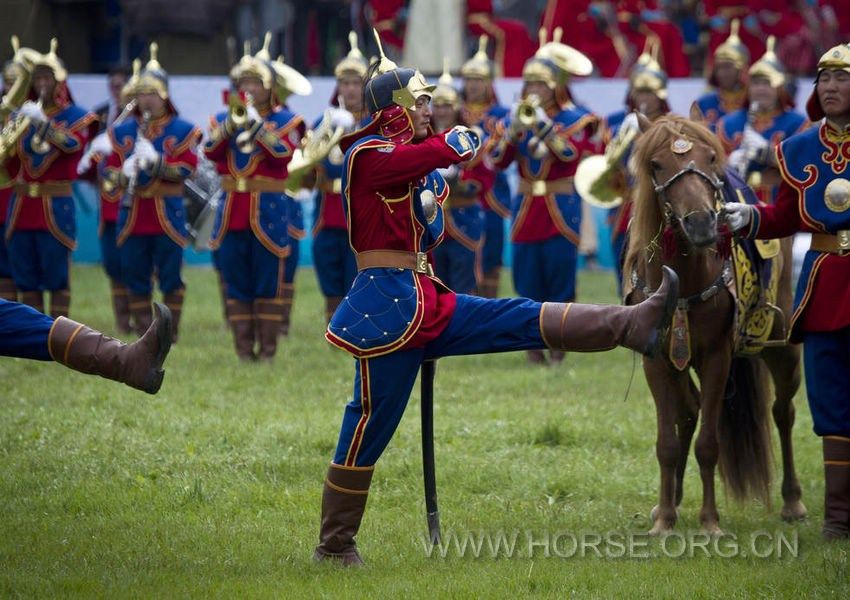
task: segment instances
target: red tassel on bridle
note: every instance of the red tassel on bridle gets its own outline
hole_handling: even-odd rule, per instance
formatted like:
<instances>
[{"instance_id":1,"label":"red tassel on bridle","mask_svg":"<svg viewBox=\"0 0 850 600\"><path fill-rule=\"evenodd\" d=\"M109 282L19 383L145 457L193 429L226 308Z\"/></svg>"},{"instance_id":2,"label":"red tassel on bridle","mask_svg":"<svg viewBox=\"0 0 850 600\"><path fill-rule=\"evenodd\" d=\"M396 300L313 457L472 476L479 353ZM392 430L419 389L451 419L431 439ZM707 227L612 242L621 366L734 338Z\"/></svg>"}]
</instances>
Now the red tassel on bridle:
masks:
<instances>
[{"instance_id":1,"label":"red tassel on bridle","mask_svg":"<svg viewBox=\"0 0 850 600\"><path fill-rule=\"evenodd\" d=\"M732 233L727 224L723 223L718 229L717 251L719 256L724 260L729 259L731 255Z\"/></svg>"},{"instance_id":2,"label":"red tassel on bridle","mask_svg":"<svg viewBox=\"0 0 850 600\"><path fill-rule=\"evenodd\" d=\"M668 223L664 228L661 238L661 249L664 260L669 260L678 253L678 243L676 234L674 228Z\"/></svg>"}]
</instances>

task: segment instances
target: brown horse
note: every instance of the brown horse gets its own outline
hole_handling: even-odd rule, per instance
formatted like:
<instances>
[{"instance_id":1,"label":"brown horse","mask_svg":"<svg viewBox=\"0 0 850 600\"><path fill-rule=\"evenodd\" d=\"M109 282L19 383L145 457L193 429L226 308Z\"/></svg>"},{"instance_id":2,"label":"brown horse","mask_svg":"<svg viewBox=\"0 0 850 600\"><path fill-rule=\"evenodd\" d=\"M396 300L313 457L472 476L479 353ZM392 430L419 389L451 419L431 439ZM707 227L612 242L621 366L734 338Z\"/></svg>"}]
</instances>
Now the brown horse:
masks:
<instances>
[{"instance_id":1,"label":"brown horse","mask_svg":"<svg viewBox=\"0 0 850 600\"><path fill-rule=\"evenodd\" d=\"M660 534L673 529L683 494L683 479L690 446L700 412L702 420L695 447L704 492L699 522L707 533L720 533L714 482L717 463L727 490L736 500L756 495L769 503L772 459L769 428L767 365L776 391L772 411L780 436L783 472L781 516L788 521L806 516L794 465L791 432L795 417L793 397L800 385L800 352L797 346L783 344L765 348L753 356L736 356L736 299L729 290L730 240L718 217L724 199L724 153L717 139L701 124L681 117L665 116L652 123L640 114L641 134L635 146L634 162L637 182L624 271L624 287L629 304L640 301L661 282L661 265L671 266L680 277L680 298L677 312L659 358L643 360L644 371L656 404L657 422L656 452L660 467L660 498L651 515L654 524L649 534ZM782 241L782 251L774 260L780 279L777 303L783 314L774 319L771 339L784 339L785 317L792 307L790 240Z\"/></svg>"}]
</instances>

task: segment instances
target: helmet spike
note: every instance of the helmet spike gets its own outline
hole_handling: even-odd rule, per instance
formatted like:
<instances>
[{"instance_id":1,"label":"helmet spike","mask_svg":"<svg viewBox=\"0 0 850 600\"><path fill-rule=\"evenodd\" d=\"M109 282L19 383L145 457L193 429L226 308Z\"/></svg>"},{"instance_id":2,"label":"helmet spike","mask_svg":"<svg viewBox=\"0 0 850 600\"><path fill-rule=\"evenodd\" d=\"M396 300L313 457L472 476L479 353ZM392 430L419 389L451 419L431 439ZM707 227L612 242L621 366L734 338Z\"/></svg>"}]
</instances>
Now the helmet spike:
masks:
<instances>
[{"instance_id":1,"label":"helmet spike","mask_svg":"<svg viewBox=\"0 0 850 600\"><path fill-rule=\"evenodd\" d=\"M560 44L563 33L563 28L559 26L554 29L553 34L553 42L558 43Z\"/></svg>"},{"instance_id":2,"label":"helmet spike","mask_svg":"<svg viewBox=\"0 0 850 600\"><path fill-rule=\"evenodd\" d=\"M737 18L732 20L730 27L730 38L738 38L739 36L740 21Z\"/></svg>"},{"instance_id":3,"label":"helmet spike","mask_svg":"<svg viewBox=\"0 0 850 600\"><path fill-rule=\"evenodd\" d=\"M775 44L776 40L774 35L770 35L767 40L766 45L766 54L775 54Z\"/></svg>"},{"instance_id":4,"label":"helmet spike","mask_svg":"<svg viewBox=\"0 0 850 600\"><path fill-rule=\"evenodd\" d=\"M352 51L359 48L358 40L358 36L356 32L352 30L349 34L348 37L350 48Z\"/></svg>"},{"instance_id":5,"label":"helmet spike","mask_svg":"<svg viewBox=\"0 0 850 600\"><path fill-rule=\"evenodd\" d=\"M545 27L541 27L538 32L538 38L539 46L542 47L546 42L548 33L546 28Z\"/></svg>"},{"instance_id":6,"label":"helmet spike","mask_svg":"<svg viewBox=\"0 0 850 600\"><path fill-rule=\"evenodd\" d=\"M19 39L17 35L12 35L11 38L11 44L14 52L16 53L19 51L20 47L20 43Z\"/></svg>"},{"instance_id":7,"label":"helmet spike","mask_svg":"<svg viewBox=\"0 0 850 600\"><path fill-rule=\"evenodd\" d=\"M479 54L483 54L486 56L487 51L488 37L486 34L482 34L479 38L478 51Z\"/></svg>"},{"instance_id":8,"label":"helmet spike","mask_svg":"<svg viewBox=\"0 0 850 600\"><path fill-rule=\"evenodd\" d=\"M397 65L386 56L383 49L379 34L375 28L373 28L373 32L378 48L380 56L380 62L377 71L378 75L398 68Z\"/></svg>"}]
</instances>

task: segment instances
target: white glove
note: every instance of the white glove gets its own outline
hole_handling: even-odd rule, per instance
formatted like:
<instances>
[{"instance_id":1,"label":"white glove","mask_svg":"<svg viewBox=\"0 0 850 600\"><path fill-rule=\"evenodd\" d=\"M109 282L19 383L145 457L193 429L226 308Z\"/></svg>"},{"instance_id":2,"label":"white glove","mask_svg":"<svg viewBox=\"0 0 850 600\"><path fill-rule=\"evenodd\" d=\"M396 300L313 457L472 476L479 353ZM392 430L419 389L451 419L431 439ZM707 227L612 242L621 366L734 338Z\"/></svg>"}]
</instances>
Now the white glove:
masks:
<instances>
[{"instance_id":1,"label":"white glove","mask_svg":"<svg viewBox=\"0 0 850 600\"><path fill-rule=\"evenodd\" d=\"M741 176L745 176L749 161L746 149L742 147L737 149L730 153L727 161L728 165L732 168Z\"/></svg>"},{"instance_id":2,"label":"white glove","mask_svg":"<svg viewBox=\"0 0 850 600\"><path fill-rule=\"evenodd\" d=\"M737 231L749 225L752 220L752 212L755 210L753 206L741 203L729 202L724 205L724 212L726 222L732 231Z\"/></svg>"},{"instance_id":3,"label":"white glove","mask_svg":"<svg viewBox=\"0 0 850 600\"><path fill-rule=\"evenodd\" d=\"M108 134L104 133L100 133L92 141L88 152L104 155L110 154L113 148L110 140Z\"/></svg>"},{"instance_id":4,"label":"white glove","mask_svg":"<svg viewBox=\"0 0 850 600\"><path fill-rule=\"evenodd\" d=\"M348 111L344 109L335 107L327 110L327 117L330 119L329 122L332 128L342 127L345 130L353 129L355 122L353 115Z\"/></svg>"},{"instance_id":5,"label":"white glove","mask_svg":"<svg viewBox=\"0 0 850 600\"><path fill-rule=\"evenodd\" d=\"M312 189L301 188L294 193L290 194L293 198L295 200L300 203L304 203L309 201L313 199L314 193Z\"/></svg>"},{"instance_id":6,"label":"white glove","mask_svg":"<svg viewBox=\"0 0 850 600\"><path fill-rule=\"evenodd\" d=\"M638 118L636 113L630 112L623 120L620 126L620 130L626 131L631 130L639 131L639 123Z\"/></svg>"},{"instance_id":7,"label":"white glove","mask_svg":"<svg viewBox=\"0 0 850 600\"><path fill-rule=\"evenodd\" d=\"M136 142L134 149L134 154L142 164L149 165L155 162L160 156L154 147L151 141L143 137Z\"/></svg>"},{"instance_id":8,"label":"white glove","mask_svg":"<svg viewBox=\"0 0 850 600\"><path fill-rule=\"evenodd\" d=\"M29 117L34 124L41 124L47 122L48 119L42 108L36 103L32 101L25 101L19 110L19 114L25 117Z\"/></svg>"},{"instance_id":9,"label":"white glove","mask_svg":"<svg viewBox=\"0 0 850 600\"><path fill-rule=\"evenodd\" d=\"M745 149L748 158L763 161L766 156L769 141L751 127L745 127L742 140L741 147Z\"/></svg>"},{"instance_id":10,"label":"white glove","mask_svg":"<svg viewBox=\"0 0 850 600\"><path fill-rule=\"evenodd\" d=\"M443 178L447 180L456 178L458 175L458 167L455 165L451 165L447 168L440 168L436 170L443 176Z\"/></svg>"},{"instance_id":11,"label":"white glove","mask_svg":"<svg viewBox=\"0 0 850 600\"><path fill-rule=\"evenodd\" d=\"M85 152L78 163L76 170L77 174L81 175L89 170L91 167L92 158L93 154L93 150L91 148Z\"/></svg>"},{"instance_id":12,"label":"white glove","mask_svg":"<svg viewBox=\"0 0 850 600\"><path fill-rule=\"evenodd\" d=\"M248 105L246 108L246 115L249 122L258 123L263 121L263 119L256 108L252 105Z\"/></svg>"},{"instance_id":13,"label":"white glove","mask_svg":"<svg viewBox=\"0 0 850 600\"><path fill-rule=\"evenodd\" d=\"M122 168L122 173L129 181L137 176L139 170L139 166L136 155L132 155L123 162Z\"/></svg>"}]
</instances>

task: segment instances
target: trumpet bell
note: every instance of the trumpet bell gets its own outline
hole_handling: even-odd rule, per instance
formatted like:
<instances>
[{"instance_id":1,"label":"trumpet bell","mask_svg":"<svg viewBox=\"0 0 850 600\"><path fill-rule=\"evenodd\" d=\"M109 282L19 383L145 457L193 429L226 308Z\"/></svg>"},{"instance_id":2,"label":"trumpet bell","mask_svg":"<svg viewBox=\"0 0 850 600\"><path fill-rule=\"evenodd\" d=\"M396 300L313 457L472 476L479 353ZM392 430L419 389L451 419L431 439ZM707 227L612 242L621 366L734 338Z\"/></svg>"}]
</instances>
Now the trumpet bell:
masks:
<instances>
[{"instance_id":1,"label":"trumpet bell","mask_svg":"<svg viewBox=\"0 0 850 600\"><path fill-rule=\"evenodd\" d=\"M591 205L606 208L613 208L622 204L625 191L625 183L621 172L616 164L611 165L605 155L593 155L582 160L578 165L574 179L576 190L584 201Z\"/></svg>"}]
</instances>

